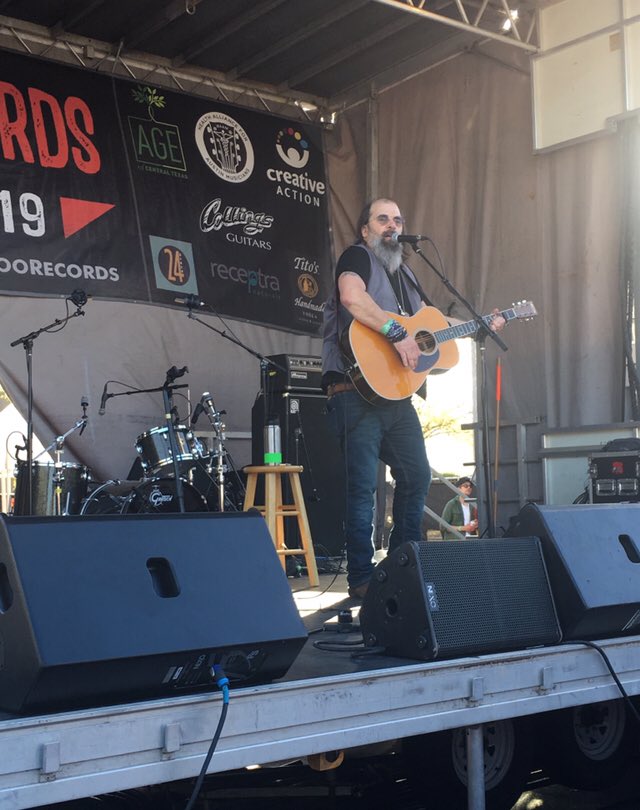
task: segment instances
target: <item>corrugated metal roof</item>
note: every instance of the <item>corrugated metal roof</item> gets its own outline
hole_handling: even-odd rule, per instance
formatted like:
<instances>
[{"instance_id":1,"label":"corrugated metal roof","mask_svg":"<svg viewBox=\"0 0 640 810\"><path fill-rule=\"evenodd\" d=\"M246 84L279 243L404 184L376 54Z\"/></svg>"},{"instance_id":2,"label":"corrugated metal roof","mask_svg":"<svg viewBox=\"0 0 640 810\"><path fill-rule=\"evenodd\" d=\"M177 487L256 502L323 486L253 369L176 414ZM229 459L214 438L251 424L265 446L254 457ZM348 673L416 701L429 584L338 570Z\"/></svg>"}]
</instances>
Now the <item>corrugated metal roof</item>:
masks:
<instances>
[{"instance_id":1,"label":"corrugated metal roof","mask_svg":"<svg viewBox=\"0 0 640 810\"><path fill-rule=\"evenodd\" d=\"M502 29L511 9L505 0L276 0L67 0L0 0L0 46L23 50L25 45L36 55L74 60L91 69L110 69L140 80L141 61L156 62L155 72L148 66L145 81L180 84L180 77L201 75L200 82L224 92L251 92L267 106L269 100L281 100L283 104L307 101L323 111L337 109L365 98L392 76L394 80L427 65L438 55L460 51L487 37L500 38L524 50L535 50L535 8L549 0L518 0L518 18L510 30Z\"/></svg>"}]
</instances>

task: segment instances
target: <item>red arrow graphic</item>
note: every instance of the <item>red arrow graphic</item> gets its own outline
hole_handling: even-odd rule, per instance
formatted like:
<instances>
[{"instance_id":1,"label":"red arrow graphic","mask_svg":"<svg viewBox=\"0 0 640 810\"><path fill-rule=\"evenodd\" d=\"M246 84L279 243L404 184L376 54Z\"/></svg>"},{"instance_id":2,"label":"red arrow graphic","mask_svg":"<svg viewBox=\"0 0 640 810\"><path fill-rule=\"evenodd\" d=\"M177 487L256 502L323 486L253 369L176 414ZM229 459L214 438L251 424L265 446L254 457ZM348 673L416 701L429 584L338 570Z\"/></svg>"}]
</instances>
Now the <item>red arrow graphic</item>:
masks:
<instances>
[{"instance_id":1,"label":"red arrow graphic","mask_svg":"<svg viewBox=\"0 0 640 810\"><path fill-rule=\"evenodd\" d=\"M60 203L63 225L64 236L67 238L80 230L116 206L113 204L76 199L72 198L60 197Z\"/></svg>"}]
</instances>

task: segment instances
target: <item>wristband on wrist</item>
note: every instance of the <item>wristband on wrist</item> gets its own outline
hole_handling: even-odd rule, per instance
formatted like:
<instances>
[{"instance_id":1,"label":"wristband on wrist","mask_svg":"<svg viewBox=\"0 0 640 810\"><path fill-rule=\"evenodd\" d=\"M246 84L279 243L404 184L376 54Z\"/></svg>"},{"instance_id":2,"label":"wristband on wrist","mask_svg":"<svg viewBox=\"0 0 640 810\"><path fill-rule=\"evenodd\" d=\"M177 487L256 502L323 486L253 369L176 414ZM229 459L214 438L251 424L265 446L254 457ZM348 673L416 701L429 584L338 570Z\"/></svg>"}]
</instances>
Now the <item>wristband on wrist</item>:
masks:
<instances>
[{"instance_id":1,"label":"wristband on wrist","mask_svg":"<svg viewBox=\"0 0 640 810\"><path fill-rule=\"evenodd\" d=\"M387 331L385 336L389 342L394 343L400 342L405 339L408 335L408 333L404 326L403 326L398 322L394 320L391 325Z\"/></svg>"},{"instance_id":2,"label":"wristband on wrist","mask_svg":"<svg viewBox=\"0 0 640 810\"><path fill-rule=\"evenodd\" d=\"M388 333L393 324L396 323L394 319L390 319L381 327L380 332L386 337Z\"/></svg>"}]
</instances>

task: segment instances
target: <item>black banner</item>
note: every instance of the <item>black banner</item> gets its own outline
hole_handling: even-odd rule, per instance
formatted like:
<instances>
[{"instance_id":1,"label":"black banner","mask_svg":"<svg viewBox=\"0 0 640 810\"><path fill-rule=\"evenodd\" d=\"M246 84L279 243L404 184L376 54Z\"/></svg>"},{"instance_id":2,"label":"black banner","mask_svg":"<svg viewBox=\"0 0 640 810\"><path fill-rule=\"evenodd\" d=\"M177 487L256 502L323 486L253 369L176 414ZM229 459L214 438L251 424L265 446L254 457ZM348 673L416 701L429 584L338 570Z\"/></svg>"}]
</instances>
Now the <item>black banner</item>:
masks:
<instances>
[{"instance_id":1,"label":"black banner","mask_svg":"<svg viewBox=\"0 0 640 810\"><path fill-rule=\"evenodd\" d=\"M264 114L14 54L1 53L0 68L0 291L62 296L79 287L92 296L172 305L189 295L199 296L219 313L300 332L317 333L322 319L322 306L331 285L327 192L320 129Z\"/></svg>"}]
</instances>

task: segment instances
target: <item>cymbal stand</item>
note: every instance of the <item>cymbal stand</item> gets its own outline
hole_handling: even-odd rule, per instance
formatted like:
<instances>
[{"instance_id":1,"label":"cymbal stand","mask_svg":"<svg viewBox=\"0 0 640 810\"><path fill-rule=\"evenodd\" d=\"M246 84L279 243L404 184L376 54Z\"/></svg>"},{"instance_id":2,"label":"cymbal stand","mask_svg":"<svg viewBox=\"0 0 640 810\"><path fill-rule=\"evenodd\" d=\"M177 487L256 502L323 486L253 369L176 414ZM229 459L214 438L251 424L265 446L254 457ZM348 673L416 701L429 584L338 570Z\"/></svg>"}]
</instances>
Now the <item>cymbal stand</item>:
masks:
<instances>
[{"instance_id":1,"label":"cymbal stand","mask_svg":"<svg viewBox=\"0 0 640 810\"><path fill-rule=\"evenodd\" d=\"M204 392L201 401L202 407L207 416L212 427L215 439L215 446L211 448L212 452L216 459L215 472L215 479L218 490L218 506L220 512L224 511L225 499L225 476L227 468L224 462L226 451L224 446L225 432L226 425L222 422L222 417L227 411L218 411L209 392Z\"/></svg>"},{"instance_id":2,"label":"cymbal stand","mask_svg":"<svg viewBox=\"0 0 640 810\"><path fill-rule=\"evenodd\" d=\"M64 451L64 444L67 437L77 430L80 430L80 436L87 425L88 419L86 409L88 405L88 401L83 397L81 403L83 410L83 416L68 430L64 434L57 436L50 445L41 451L33 460L34 462L44 454L54 450L55 459L54 464L54 474L53 478L55 499L55 516L68 515L69 501L67 496L67 503L64 504L64 510L61 502L62 490L62 485L64 481L64 469L62 459Z\"/></svg>"}]
</instances>

